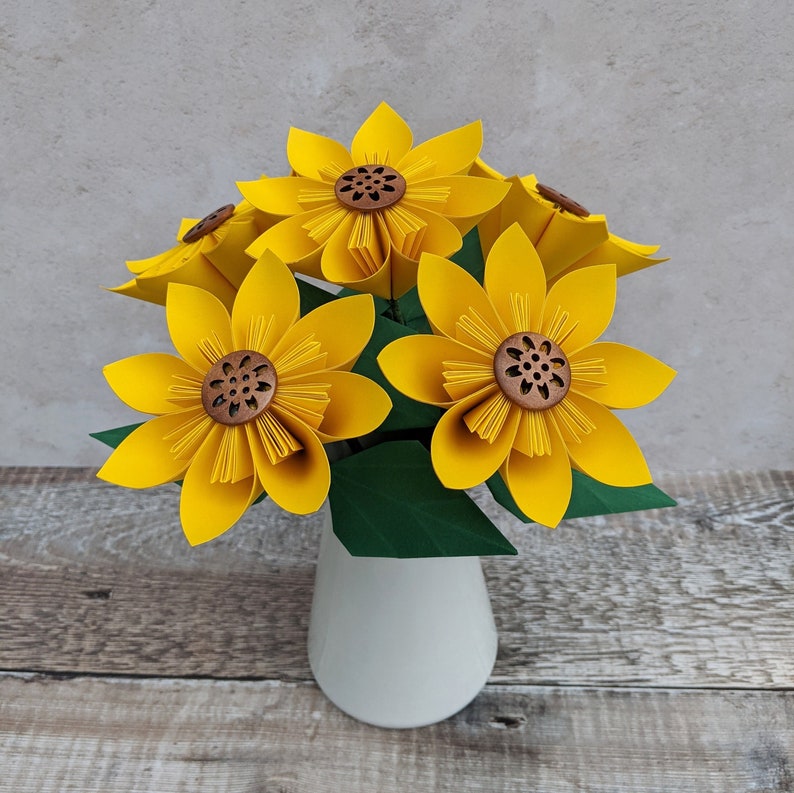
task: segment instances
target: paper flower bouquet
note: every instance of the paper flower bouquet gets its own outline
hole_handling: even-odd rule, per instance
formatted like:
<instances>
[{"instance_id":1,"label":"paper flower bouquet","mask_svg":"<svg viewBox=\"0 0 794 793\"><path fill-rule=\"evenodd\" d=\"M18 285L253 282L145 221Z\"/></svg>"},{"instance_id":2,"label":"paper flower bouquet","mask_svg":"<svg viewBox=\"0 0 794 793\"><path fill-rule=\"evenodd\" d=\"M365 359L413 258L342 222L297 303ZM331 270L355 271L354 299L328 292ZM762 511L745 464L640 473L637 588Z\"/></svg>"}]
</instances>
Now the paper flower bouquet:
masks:
<instances>
[{"instance_id":1,"label":"paper flower bouquet","mask_svg":"<svg viewBox=\"0 0 794 793\"><path fill-rule=\"evenodd\" d=\"M153 352L123 359L104 368L109 386L131 408L153 417L138 424L94 434L115 449L97 476L132 489L181 482L181 522L190 544L206 542L226 531L257 501L267 496L285 510L307 515L329 501L336 534L352 555L391 557L460 556L516 552L467 492L484 482L497 502L523 520L554 527L564 518L665 506L674 502L654 486L642 453L613 410L640 407L661 394L675 374L667 365L631 347L601 339L613 315L618 277L657 263L654 249L611 235L604 219L530 176L505 178L481 162L482 129L478 121L414 146L409 126L388 105L381 103L355 134L350 148L320 135L292 128L286 144L292 175L239 183L243 201L181 223L175 247L150 259L127 263L133 278L113 291L164 306L175 353Z\"/></svg>"}]
</instances>

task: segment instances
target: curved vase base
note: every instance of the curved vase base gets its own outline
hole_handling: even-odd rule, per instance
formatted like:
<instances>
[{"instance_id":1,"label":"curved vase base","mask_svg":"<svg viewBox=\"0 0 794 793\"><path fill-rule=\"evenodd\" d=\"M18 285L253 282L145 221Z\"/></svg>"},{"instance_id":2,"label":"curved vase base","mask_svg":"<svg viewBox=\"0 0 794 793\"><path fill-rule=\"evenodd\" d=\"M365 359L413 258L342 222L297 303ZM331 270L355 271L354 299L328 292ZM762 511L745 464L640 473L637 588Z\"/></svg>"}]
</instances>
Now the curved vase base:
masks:
<instances>
[{"instance_id":1,"label":"curved vase base","mask_svg":"<svg viewBox=\"0 0 794 793\"><path fill-rule=\"evenodd\" d=\"M316 681L331 702L356 719L379 727L402 728L425 726L452 716L472 701L486 683L496 659L497 634L479 557L456 557L405 559L351 557L334 534L328 508L318 561L308 643L309 660Z\"/></svg>"}]
</instances>

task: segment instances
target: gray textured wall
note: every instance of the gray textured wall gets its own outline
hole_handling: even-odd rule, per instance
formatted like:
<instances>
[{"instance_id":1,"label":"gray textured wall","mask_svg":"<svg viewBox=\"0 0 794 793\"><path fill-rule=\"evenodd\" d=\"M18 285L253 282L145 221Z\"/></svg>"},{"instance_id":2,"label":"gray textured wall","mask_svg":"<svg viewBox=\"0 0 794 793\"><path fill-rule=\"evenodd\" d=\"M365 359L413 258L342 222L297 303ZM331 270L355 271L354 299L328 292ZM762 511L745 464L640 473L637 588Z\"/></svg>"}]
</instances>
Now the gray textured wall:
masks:
<instances>
[{"instance_id":1,"label":"gray textured wall","mask_svg":"<svg viewBox=\"0 0 794 793\"><path fill-rule=\"evenodd\" d=\"M655 471L792 466L792 164L794 159L791 13L786 2L541 2L537 0L467 3L444 0L378 3L353 0L207 3L7 0L0 18L0 143L3 197L0 207L0 329L2 340L0 464L100 464L106 453L86 433L136 420L103 383L101 365L133 353L169 349L161 309L99 290L126 280L124 260L150 256L170 246L181 216L200 216L237 196L234 181L286 173L285 142L290 124L331 136L345 143L382 98L404 115L419 141L479 117L485 124L484 158L504 172L534 173L608 218L612 232L641 242L660 242L671 262L621 280L617 314L607 337L640 347L680 369L680 376L658 403L624 414Z\"/></svg>"}]
</instances>

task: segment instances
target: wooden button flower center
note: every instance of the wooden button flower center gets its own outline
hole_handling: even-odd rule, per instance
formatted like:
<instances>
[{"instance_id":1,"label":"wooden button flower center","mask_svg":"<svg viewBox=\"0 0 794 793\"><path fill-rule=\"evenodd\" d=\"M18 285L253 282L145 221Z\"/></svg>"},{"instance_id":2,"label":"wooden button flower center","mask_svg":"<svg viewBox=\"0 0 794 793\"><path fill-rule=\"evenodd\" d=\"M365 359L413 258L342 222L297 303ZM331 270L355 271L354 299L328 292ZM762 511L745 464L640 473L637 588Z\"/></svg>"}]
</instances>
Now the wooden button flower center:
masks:
<instances>
[{"instance_id":1,"label":"wooden button flower center","mask_svg":"<svg viewBox=\"0 0 794 793\"><path fill-rule=\"evenodd\" d=\"M500 345L494 358L494 372L498 385L507 398L524 409L535 410L547 409L559 403L565 396L570 388L571 376L568 360L559 346L541 334L526 332L512 335Z\"/></svg>"},{"instance_id":2,"label":"wooden button flower center","mask_svg":"<svg viewBox=\"0 0 794 793\"><path fill-rule=\"evenodd\" d=\"M537 182L536 189L541 196L558 205L560 209L579 217L589 217L590 213L580 204L564 194L549 186Z\"/></svg>"},{"instance_id":3,"label":"wooden button flower center","mask_svg":"<svg viewBox=\"0 0 794 793\"><path fill-rule=\"evenodd\" d=\"M268 407L275 393L278 380L273 364L266 356L253 351L241 350L225 356L210 368L202 386L202 403L209 416L219 423L229 425L239 425L255 419Z\"/></svg>"},{"instance_id":4,"label":"wooden button flower center","mask_svg":"<svg viewBox=\"0 0 794 793\"><path fill-rule=\"evenodd\" d=\"M189 229L182 237L182 242L187 243L192 243L215 230L233 215L235 208L234 204L228 204L221 207L214 212L208 215Z\"/></svg>"},{"instance_id":5,"label":"wooden button flower center","mask_svg":"<svg viewBox=\"0 0 794 793\"><path fill-rule=\"evenodd\" d=\"M404 196L406 189L405 179L395 170L389 166L375 164L356 167L345 172L335 183L335 193L338 200L346 207L362 211L369 211L387 208L396 203Z\"/></svg>"}]
</instances>

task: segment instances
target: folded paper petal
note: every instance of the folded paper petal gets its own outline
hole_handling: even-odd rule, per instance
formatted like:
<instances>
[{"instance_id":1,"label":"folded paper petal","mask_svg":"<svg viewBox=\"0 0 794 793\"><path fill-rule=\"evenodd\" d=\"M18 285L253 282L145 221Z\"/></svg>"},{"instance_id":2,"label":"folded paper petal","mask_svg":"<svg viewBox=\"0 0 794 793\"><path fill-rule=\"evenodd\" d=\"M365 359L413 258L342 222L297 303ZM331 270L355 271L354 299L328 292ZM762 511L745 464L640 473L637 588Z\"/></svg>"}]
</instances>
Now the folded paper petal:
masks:
<instances>
[{"instance_id":1,"label":"folded paper petal","mask_svg":"<svg viewBox=\"0 0 794 793\"><path fill-rule=\"evenodd\" d=\"M542 263L530 241L518 224L512 224L496 241L489 252L485 274L485 289L500 316L506 322L510 334L527 331L539 332L546 293L546 281ZM517 304L515 295L523 299Z\"/></svg>"},{"instance_id":2,"label":"folded paper petal","mask_svg":"<svg viewBox=\"0 0 794 793\"><path fill-rule=\"evenodd\" d=\"M586 347L571 359L573 364L578 358L603 359L606 369L605 384L601 386L580 386L574 381L573 386L576 390L608 407L620 409L635 408L645 405L657 398L666 388L675 376L675 370L653 357L637 349L621 344L609 342L599 342Z\"/></svg>"},{"instance_id":3,"label":"folded paper petal","mask_svg":"<svg viewBox=\"0 0 794 793\"><path fill-rule=\"evenodd\" d=\"M300 298L295 278L287 266L271 251L266 251L255 264L238 292L232 312L232 326L234 349L250 349L267 355L299 317L300 307Z\"/></svg>"},{"instance_id":4,"label":"folded paper petal","mask_svg":"<svg viewBox=\"0 0 794 793\"><path fill-rule=\"evenodd\" d=\"M325 213L328 209L322 208L286 218L263 233L246 249L246 253L255 259L259 258L265 250L270 249L293 270L317 277L321 277L319 266L321 247L311 237L305 225ZM308 261L314 265L314 272L310 271L304 264Z\"/></svg>"},{"instance_id":5,"label":"folded paper petal","mask_svg":"<svg viewBox=\"0 0 794 793\"><path fill-rule=\"evenodd\" d=\"M284 335L272 351L272 360L278 372L278 358L296 344L309 337L320 343L322 352L327 355L323 369L349 369L355 362L372 334L375 315L373 298L369 293L332 300L316 308L296 322Z\"/></svg>"},{"instance_id":6,"label":"folded paper petal","mask_svg":"<svg viewBox=\"0 0 794 793\"><path fill-rule=\"evenodd\" d=\"M403 119L386 103L382 102L364 122L353 138L351 146L352 159L355 165L384 164L394 167L410 149L413 141L411 130Z\"/></svg>"},{"instance_id":7,"label":"folded paper petal","mask_svg":"<svg viewBox=\"0 0 794 793\"><path fill-rule=\"evenodd\" d=\"M191 246L181 244L160 255L144 261L147 266L131 281L109 290L114 292L161 305L165 304L168 284L173 282L197 286L213 293L227 306L231 306L234 298L234 287L216 267L199 250L198 244Z\"/></svg>"},{"instance_id":8,"label":"folded paper petal","mask_svg":"<svg viewBox=\"0 0 794 793\"><path fill-rule=\"evenodd\" d=\"M212 540L229 529L261 493L262 489L254 476L233 483L217 481L213 475L216 466L224 429L221 425L215 424L197 453L184 478L180 502L180 516L184 533L192 546Z\"/></svg>"},{"instance_id":9,"label":"folded paper petal","mask_svg":"<svg viewBox=\"0 0 794 793\"><path fill-rule=\"evenodd\" d=\"M569 269L577 269L603 263L615 263L618 277L667 261L667 258L650 258L660 247L655 245L642 245L616 236L610 233L608 239L577 260Z\"/></svg>"},{"instance_id":10,"label":"folded paper petal","mask_svg":"<svg viewBox=\"0 0 794 793\"><path fill-rule=\"evenodd\" d=\"M229 223L223 238L216 246L205 249L203 254L229 282L237 290L252 267L254 260L244 252L260 232L260 225L251 217L233 218ZM232 303L227 303L224 299L224 303L231 307ZM223 300L223 295L216 295Z\"/></svg>"},{"instance_id":11,"label":"folded paper petal","mask_svg":"<svg viewBox=\"0 0 794 793\"><path fill-rule=\"evenodd\" d=\"M386 346L377 357L378 364L391 384L400 392L417 401L446 408L453 404L453 400L444 388L443 365L444 361L459 361L479 365L492 366L492 357L443 336L416 334L397 339Z\"/></svg>"},{"instance_id":12,"label":"folded paper petal","mask_svg":"<svg viewBox=\"0 0 794 793\"><path fill-rule=\"evenodd\" d=\"M330 385L330 402L324 412L322 422L317 431L318 436L323 443L365 435L377 429L391 410L391 401L385 391L373 381L360 375L345 371L329 371L317 376Z\"/></svg>"},{"instance_id":13,"label":"folded paper petal","mask_svg":"<svg viewBox=\"0 0 794 793\"><path fill-rule=\"evenodd\" d=\"M478 343L477 348L493 353L504 338L508 336L507 330L482 287L472 276L460 267L444 258L431 254L423 254L418 268L418 289L423 308L431 325L441 333L451 338L460 338L457 325L463 313L474 313L483 320L489 333L497 341L491 346ZM472 343L467 335L465 343ZM454 295L454 300L450 300L450 295Z\"/></svg>"},{"instance_id":14,"label":"folded paper petal","mask_svg":"<svg viewBox=\"0 0 794 793\"><path fill-rule=\"evenodd\" d=\"M324 448L314 432L303 423L283 412L278 412L278 418L284 426L301 444L302 449L274 465L268 459L261 447L251 444L258 475L264 488L270 498L285 510L298 514L308 514L319 509L326 497L330 486L330 468Z\"/></svg>"},{"instance_id":15,"label":"folded paper petal","mask_svg":"<svg viewBox=\"0 0 794 793\"><path fill-rule=\"evenodd\" d=\"M570 391L566 398L591 421L594 427L590 433L581 435L578 441L566 437L566 443L570 457L584 473L605 484L623 487L631 487L650 483L652 479L642 452L628 430L609 409L587 397Z\"/></svg>"},{"instance_id":16,"label":"folded paper petal","mask_svg":"<svg viewBox=\"0 0 794 793\"><path fill-rule=\"evenodd\" d=\"M515 406L511 407L503 427L492 444L483 439L469 429L464 420L464 415L497 391L499 386L494 385L458 402L441 416L433 434L431 445L431 454L434 468L440 481L448 488L461 489L473 487L487 480L501 465L507 457L513 444L520 419L520 410Z\"/></svg>"},{"instance_id":17,"label":"folded paper petal","mask_svg":"<svg viewBox=\"0 0 794 793\"><path fill-rule=\"evenodd\" d=\"M379 236L373 235L369 245L368 253L373 259L370 272L351 251L351 236L356 225L356 214L351 212L337 227L326 244L321 258L322 274L325 279L332 283L348 285L358 284L377 275L377 283L384 281L388 290L389 279L388 272L382 273L386 266L389 252L388 241L384 247ZM371 290L356 286L357 291L371 291Z\"/></svg>"},{"instance_id":18,"label":"folded paper petal","mask_svg":"<svg viewBox=\"0 0 794 793\"><path fill-rule=\"evenodd\" d=\"M305 176L314 179L323 179L322 171L332 163L339 169L339 175L353 167L354 163L349 152L343 145L327 137L296 128L291 128L288 136L287 147L287 154L290 165L299 176Z\"/></svg>"},{"instance_id":19,"label":"folded paper petal","mask_svg":"<svg viewBox=\"0 0 794 793\"><path fill-rule=\"evenodd\" d=\"M558 275L587 253L607 239L608 235L606 220L602 215L591 215L585 218L578 217L567 212L556 212L544 230L536 246L549 280Z\"/></svg>"},{"instance_id":20,"label":"folded paper petal","mask_svg":"<svg viewBox=\"0 0 794 793\"><path fill-rule=\"evenodd\" d=\"M563 277L549 289L545 305L541 332L558 343L564 338L563 348L566 354L570 356L599 337L607 327L613 315L616 297L616 275L614 266L605 264L574 271ZM561 331L554 331L555 322L562 317L565 312L570 317L563 325Z\"/></svg>"},{"instance_id":21,"label":"folded paper petal","mask_svg":"<svg viewBox=\"0 0 794 793\"><path fill-rule=\"evenodd\" d=\"M526 516L541 524L552 528L556 527L564 515L570 501L572 486L572 476L570 462L562 439L553 424L549 422L549 438L551 442L551 454L528 456L516 450L511 451L508 459L502 467L501 474L516 504Z\"/></svg>"},{"instance_id":22,"label":"folded paper petal","mask_svg":"<svg viewBox=\"0 0 794 793\"><path fill-rule=\"evenodd\" d=\"M127 436L118 446L97 474L98 478L115 484L137 489L151 487L174 481L181 477L191 460L177 457L174 451L175 441L173 437L166 437L176 432L204 409L200 408L167 414L147 421ZM207 416L205 432L209 431L212 420Z\"/></svg>"},{"instance_id":23,"label":"folded paper petal","mask_svg":"<svg viewBox=\"0 0 794 793\"><path fill-rule=\"evenodd\" d=\"M166 308L167 322L171 339L178 353L189 363L203 374L224 355L233 350L231 324L228 312L222 303L211 294L197 288L180 284L170 284Z\"/></svg>"},{"instance_id":24,"label":"folded paper petal","mask_svg":"<svg viewBox=\"0 0 794 793\"><path fill-rule=\"evenodd\" d=\"M443 176L467 173L478 154L482 145L482 125L480 121L476 121L430 139L418 145L404 156L395 167L401 173L410 172L412 168L419 166L425 161L433 163L433 171L428 176Z\"/></svg>"},{"instance_id":25,"label":"folded paper petal","mask_svg":"<svg viewBox=\"0 0 794 793\"><path fill-rule=\"evenodd\" d=\"M452 175L423 180L416 184L421 190L436 188L440 189L449 188L449 194L442 211L459 229L462 234L467 233L484 215L501 201L509 190L509 185L492 180L469 176ZM410 189L406 194L405 200L414 204ZM433 209L432 204L426 204L425 209Z\"/></svg>"},{"instance_id":26,"label":"folded paper petal","mask_svg":"<svg viewBox=\"0 0 794 793\"><path fill-rule=\"evenodd\" d=\"M298 201L300 194L309 191L317 190L318 186L316 180L305 177L277 177L237 183L238 188L244 197L260 210L277 216L290 216L301 212L305 209Z\"/></svg>"},{"instance_id":27,"label":"folded paper petal","mask_svg":"<svg viewBox=\"0 0 794 793\"><path fill-rule=\"evenodd\" d=\"M180 358L166 353L145 353L117 361L104 367L103 372L109 385L118 397L130 407L141 412L157 415L174 412L177 408L172 400L174 395L168 390L178 382L174 376L197 381L197 386L200 390L201 380L197 376L197 372Z\"/></svg>"}]
</instances>

